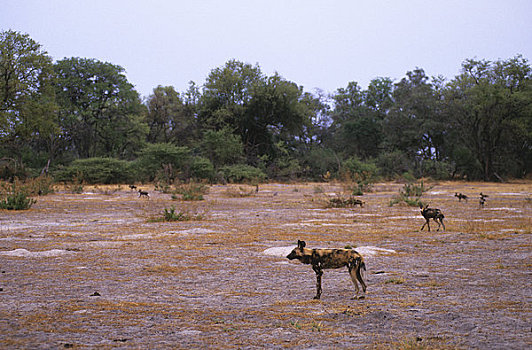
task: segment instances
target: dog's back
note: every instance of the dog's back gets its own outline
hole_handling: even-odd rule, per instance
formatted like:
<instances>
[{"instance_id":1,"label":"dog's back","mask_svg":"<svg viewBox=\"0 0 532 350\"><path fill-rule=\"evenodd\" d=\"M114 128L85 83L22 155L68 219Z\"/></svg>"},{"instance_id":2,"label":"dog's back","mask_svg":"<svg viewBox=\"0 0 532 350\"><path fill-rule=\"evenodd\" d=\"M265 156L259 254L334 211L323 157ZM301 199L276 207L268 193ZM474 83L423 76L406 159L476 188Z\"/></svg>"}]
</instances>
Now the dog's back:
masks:
<instances>
[{"instance_id":1,"label":"dog's back","mask_svg":"<svg viewBox=\"0 0 532 350\"><path fill-rule=\"evenodd\" d=\"M305 248L306 243L303 241L298 241L298 246L291 251L287 258L291 260L296 259L300 260L303 264L311 264L317 276L317 293L314 299L319 299L321 295L321 277L323 269L329 269L347 267L356 290L358 296L359 289L357 283L357 279L362 286L363 292L367 290L361 273L361 269L366 269L363 257L359 253L352 249L321 249L317 248L313 249Z\"/></svg>"},{"instance_id":2,"label":"dog's back","mask_svg":"<svg viewBox=\"0 0 532 350\"><path fill-rule=\"evenodd\" d=\"M340 268L345 266L349 266L350 263L357 261L361 263L363 260L362 256L353 249L311 249L312 261L320 263L323 269Z\"/></svg>"}]
</instances>

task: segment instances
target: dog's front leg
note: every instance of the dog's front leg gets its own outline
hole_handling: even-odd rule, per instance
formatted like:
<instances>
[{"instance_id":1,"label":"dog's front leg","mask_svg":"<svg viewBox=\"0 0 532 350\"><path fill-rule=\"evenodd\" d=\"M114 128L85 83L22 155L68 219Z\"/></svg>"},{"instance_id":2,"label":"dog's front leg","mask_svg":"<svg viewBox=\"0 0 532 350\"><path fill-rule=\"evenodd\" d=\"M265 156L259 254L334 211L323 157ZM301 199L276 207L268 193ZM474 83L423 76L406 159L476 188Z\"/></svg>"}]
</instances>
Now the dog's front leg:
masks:
<instances>
[{"instance_id":1,"label":"dog's front leg","mask_svg":"<svg viewBox=\"0 0 532 350\"><path fill-rule=\"evenodd\" d=\"M323 271L320 264L319 263L313 265L313 270L315 271L316 275L316 297L315 295L314 299L320 299L322 291L321 282L321 278L323 274Z\"/></svg>"}]
</instances>

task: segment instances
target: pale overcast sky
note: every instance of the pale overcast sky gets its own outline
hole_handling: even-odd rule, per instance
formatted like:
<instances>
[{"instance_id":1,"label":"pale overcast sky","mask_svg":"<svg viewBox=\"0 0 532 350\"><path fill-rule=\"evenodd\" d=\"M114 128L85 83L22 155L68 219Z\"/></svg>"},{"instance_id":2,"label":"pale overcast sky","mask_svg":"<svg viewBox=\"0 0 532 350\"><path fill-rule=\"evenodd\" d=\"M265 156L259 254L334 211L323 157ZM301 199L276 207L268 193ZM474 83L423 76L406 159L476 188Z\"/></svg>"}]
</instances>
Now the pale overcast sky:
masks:
<instances>
[{"instance_id":1,"label":"pale overcast sky","mask_svg":"<svg viewBox=\"0 0 532 350\"><path fill-rule=\"evenodd\" d=\"M421 67L430 76L442 75L449 79L458 74L463 61L468 58L495 60L507 59L521 53L526 59L532 59L532 0L364 0L257 0L167 0L0 0L0 30L10 29L29 34L31 38L40 43L54 60L70 57L93 58L123 66L129 80L143 96L148 96L157 85L171 85L181 92L186 90L191 80L202 86L210 71L231 59L259 65L263 73L271 75L275 72L312 92L316 87L330 93L354 80L365 89L370 80L377 77L389 77L397 81L408 71Z\"/></svg>"}]
</instances>

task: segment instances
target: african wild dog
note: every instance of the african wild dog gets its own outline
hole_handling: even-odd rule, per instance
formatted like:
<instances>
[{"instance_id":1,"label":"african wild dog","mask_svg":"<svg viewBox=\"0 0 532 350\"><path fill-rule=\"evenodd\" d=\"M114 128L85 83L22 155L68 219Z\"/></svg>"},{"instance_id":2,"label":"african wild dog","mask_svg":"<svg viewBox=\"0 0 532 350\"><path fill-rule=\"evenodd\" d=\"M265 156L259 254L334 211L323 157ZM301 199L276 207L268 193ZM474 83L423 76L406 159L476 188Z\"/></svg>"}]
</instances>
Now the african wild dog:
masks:
<instances>
[{"instance_id":1,"label":"african wild dog","mask_svg":"<svg viewBox=\"0 0 532 350\"><path fill-rule=\"evenodd\" d=\"M442 227L443 225L443 230L445 230L445 226L443 222L444 216L440 209L432 208L428 208L427 204L424 208L421 203L420 205L421 213L423 217L424 217L426 221L423 225L421 229L422 231L424 228L426 224L428 226L428 230L430 233L430 227L429 220L432 219L438 224L438 228L437 231L439 231L440 227L440 222Z\"/></svg>"},{"instance_id":2,"label":"african wild dog","mask_svg":"<svg viewBox=\"0 0 532 350\"><path fill-rule=\"evenodd\" d=\"M358 298L359 288L357 280L360 282L364 295L366 291L366 285L361 274L361 268L366 271L365 263L363 257L353 249L313 249L305 248L306 242L298 240L298 246L291 251L287 258L291 260L296 259L300 260L303 264L311 264L317 278L316 285L316 295L313 299L320 299L322 291L321 282L321 278L323 274L323 269L347 267L349 271L351 279L355 286L356 292L354 299ZM364 296L359 297L363 298Z\"/></svg>"},{"instance_id":3,"label":"african wild dog","mask_svg":"<svg viewBox=\"0 0 532 350\"><path fill-rule=\"evenodd\" d=\"M486 195L481 192L480 194L479 203L479 209L482 208L484 208L484 205L486 201L486 198L490 196Z\"/></svg>"},{"instance_id":4,"label":"african wild dog","mask_svg":"<svg viewBox=\"0 0 532 350\"><path fill-rule=\"evenodd\" d=\"M463 198L467 203L468 199L468 196L464 194L460 193L455 193L455 197L457 197L460 203Z\"/></svg>"},{"instance_id":5,"label":"african wild dog","mask_svg":"<svg viewBox=\"0 0 532 350\"><path fill-rule=\"evenodd\" d=\"M361 200L357 199L352 199L350 203L351 205L352 203L353 207L356 207L358 205L362 208L364 204L365 203Z\"/></svg>"},{"instance_id":6,"label":"african wild dog","mask_svg":"<svg viewBox=\"0 0 532 350\"><path fill-rule=\"evenodd\" d=\"M131 190L135 190L138 188L134 185L129 185L129 187Z\"/></svg>"},{"instance_id":7,"label":"african wild dog","mask_svg":"<svg viewBox=\"0 0 532 350\"><path fill-rule=\"evenodd\" d=\"M139 194L139 198L143 196L144 196L149 199L149 193L146 191L144 191L140 189L138 190Z\"/></svg>"}]
</instances>

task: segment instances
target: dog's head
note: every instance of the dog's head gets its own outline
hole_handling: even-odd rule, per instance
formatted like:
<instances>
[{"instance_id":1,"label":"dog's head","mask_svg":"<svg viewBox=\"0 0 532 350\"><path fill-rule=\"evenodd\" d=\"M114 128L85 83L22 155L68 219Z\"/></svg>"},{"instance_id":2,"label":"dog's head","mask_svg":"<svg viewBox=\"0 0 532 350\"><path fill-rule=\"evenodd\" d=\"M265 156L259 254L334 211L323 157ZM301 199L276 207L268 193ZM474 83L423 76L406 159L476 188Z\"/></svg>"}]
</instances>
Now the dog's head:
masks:
<instances>
[{"instance_id":1,"label":"dog's head","mask_svg":"<svg viewBox=\"0 0 532 350\"><path fill-rule=\"evenodd\" d=\"M303 257L304 253L304 248L306 245L306 243L304 241L298 240L298 244L297 247L293 249L289 255L287 255L287 258L290 260L296 259L300 259Z\"/></svg>"}]
</instances>

